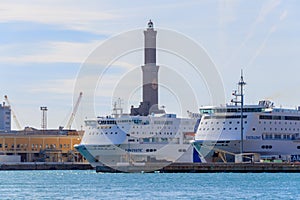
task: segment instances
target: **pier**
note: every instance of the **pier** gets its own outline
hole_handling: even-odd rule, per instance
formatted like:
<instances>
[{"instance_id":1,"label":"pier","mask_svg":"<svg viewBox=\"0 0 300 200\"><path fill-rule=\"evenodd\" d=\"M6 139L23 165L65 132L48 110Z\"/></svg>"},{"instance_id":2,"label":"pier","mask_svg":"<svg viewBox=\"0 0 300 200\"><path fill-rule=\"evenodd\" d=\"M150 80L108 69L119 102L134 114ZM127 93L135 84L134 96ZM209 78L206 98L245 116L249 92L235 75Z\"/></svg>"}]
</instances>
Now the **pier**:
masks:
<instances>
[{"instance_id":1,"label":"pier","mask_svg":"<svg viewBox=\"0 0 300 200\"><path fill-rule=\"evenodd\" d=\"M91 165L87 163L67 162L24 162L12 163L6 162L8 163L0 163L0 171L5 170L89 170L93 169Z\"/></svg>"},{"instance_id":2,"label":"pier","mask_svg":"<svg viewBox=\"0 0 300 200\"><path fill-rule=\"evenodd\" d=\"M294 173L300 173L300 163L174 163L164 167L154 172L167 173L252 173L279 173L283 172ZM96 172L112 172L110 173L122 172L105 166L101 166L96 168Z\"/></svg>"}]
</instances>

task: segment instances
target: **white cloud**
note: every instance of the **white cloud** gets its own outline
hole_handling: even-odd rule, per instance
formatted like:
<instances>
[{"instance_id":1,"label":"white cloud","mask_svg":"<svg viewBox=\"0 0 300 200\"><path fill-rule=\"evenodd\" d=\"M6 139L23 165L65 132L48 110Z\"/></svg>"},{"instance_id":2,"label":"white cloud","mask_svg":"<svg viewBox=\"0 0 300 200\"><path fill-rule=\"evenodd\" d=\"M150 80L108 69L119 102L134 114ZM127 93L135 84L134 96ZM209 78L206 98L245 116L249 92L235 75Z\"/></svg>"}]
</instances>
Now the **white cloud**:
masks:
<instances>
[{"instance_id":1,"label":"white cloud","mask_svg":"<svg viewBox=\"0 0 300 200\"><path fill-rule=\"evenodd\" d=\"M99 45L99 41L93 41L88 43L66 42L42 42L34 45L30 44L17 44L2 46L7 52L12 52L8 55L4 55L0 56L0 62L7 63L49 63L53 62L78 63L82 63L88 57L89 53L93 50ZM20 48L26 48L31 49L33 47L37 49L36 52L32 52L26 55L15 55Z\"/></svg>"},{"instance_id":2,"label":"white cloud","mask_svg":"<svg viewBox=\"0 0 300 200\"><path fill-rule=\"evenodd\" d=\"M106 20L111 20L118 19L120 16L110 11L101 10L100 11L93 7L94 5L83 2L76 2L76 4L72 2L66 1L46 1L41 1L5 1L0 2L0 6L1 10L0 15L0 22L21 21L33 22L50 24L61 25L67 28L78 30L82 30L94 32L103 32L99 26L97 26L97 22Z\"/></svg>"},{"instance_id":3,"label":"white cloud","mask_svg":"<svg viewBox=\"0 0 300 200\"><path fill-rule=\"evenodd\" d=\"M257 19L257 22L262 22L267 16L268 15L277 7L280 5L281 1L282 0L271 0L264 4Z\"/></svg>"}]
</instances>

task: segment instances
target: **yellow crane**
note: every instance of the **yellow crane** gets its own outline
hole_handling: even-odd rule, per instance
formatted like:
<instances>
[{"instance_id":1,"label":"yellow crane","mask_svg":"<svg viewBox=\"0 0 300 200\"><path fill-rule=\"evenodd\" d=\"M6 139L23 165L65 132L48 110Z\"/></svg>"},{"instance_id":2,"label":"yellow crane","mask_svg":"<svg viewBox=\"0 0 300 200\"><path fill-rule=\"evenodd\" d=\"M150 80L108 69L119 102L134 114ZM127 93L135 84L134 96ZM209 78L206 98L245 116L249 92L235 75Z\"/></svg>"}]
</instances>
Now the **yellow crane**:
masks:
<instances>
[{"instance_id":1,"label":"yellow crane","mask_svg":"<svg viewBox=\"0 0 300 200\"><path fill-rule=\"evenodd\" d=\"M13 108L12 107L9 100L7 95L5 95L4 98L7 104L10 108L11 109L11 113L13 117L15 124L18 130L21 130L22 129L20 124L17 118Z\"/></svg>"},{"instance_id":2,"label":"yellow crane","mask_svg":"<svg viewBox=\"0 0 300 200\"><path fill-rule=\"evenodd\" d=\"M74 106L70 117L66 126L67 129L71 129L71 126L73 122L77 111L81 100L82 98L83 92L80 92L79 96Z\"/></svg>"}]
</instances>

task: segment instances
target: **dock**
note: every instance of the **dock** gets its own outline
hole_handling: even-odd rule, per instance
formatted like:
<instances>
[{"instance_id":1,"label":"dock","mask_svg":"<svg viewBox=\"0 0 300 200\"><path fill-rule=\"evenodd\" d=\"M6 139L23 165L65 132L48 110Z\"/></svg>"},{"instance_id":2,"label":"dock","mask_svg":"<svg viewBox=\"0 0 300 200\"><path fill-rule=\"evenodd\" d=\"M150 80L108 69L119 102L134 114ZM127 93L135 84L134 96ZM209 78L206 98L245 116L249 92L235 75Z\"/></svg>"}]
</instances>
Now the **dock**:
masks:
<instances>
[{"instance_id":1,"label":"dock","mask_svg":"<svg viewBox=\"0 0 300 200\"><path fill-rule=\"evenodd\" d=\"M0 171L5 170L89 170L93 169L91 165L87 163L67 162L26 162L10 163L6 162L8 163L0 163Z\"/></svg>"},{"instance_id":2,"label":"dock","mask_svg":"<svg viewBox=\"0 0 300 200\"><path fill-rule=\"evenodd\" d=\"M166 166L161 169L156 170L155 172L166 173L279 173L283 172L292 173L300 173L300 163L173 163L170 165ZM114 173L123 172L106 166L96 167L96 172Z\"/></svg>"}]
</instances>

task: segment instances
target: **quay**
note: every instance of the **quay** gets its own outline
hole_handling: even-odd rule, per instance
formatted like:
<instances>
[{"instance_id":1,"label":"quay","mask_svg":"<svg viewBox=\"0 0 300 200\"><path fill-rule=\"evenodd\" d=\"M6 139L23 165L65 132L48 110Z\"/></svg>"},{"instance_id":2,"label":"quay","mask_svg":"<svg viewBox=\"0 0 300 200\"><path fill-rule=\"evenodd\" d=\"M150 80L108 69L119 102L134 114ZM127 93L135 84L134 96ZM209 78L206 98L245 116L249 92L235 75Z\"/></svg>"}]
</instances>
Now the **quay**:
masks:
<instances>
[{"instance_id":1,"label":"quay","mask_svg":"<svg viewBox=\"0 0 300 200\"><path fill-rule=\"evenodd\" d=\"M283 172L294 173L300 173L300 163L173 163L158 170L154 172L167 173L279 173ZM96 172L103 172L112 173L123 172L112 168L105 166L96 166Z\"/></svg>"},{"instance_id":2,"label":"quay","mask_svg":"<svg viewBox=\"0 0 300 200\"><path fill-rule=\"evenodd\" d=\"M12 163L8 162L6 163L0 163L0 171L5 170L89 170L93 169L91 165L87 163L67 162L24 162Z\"/></svg>"}]
</instances>

